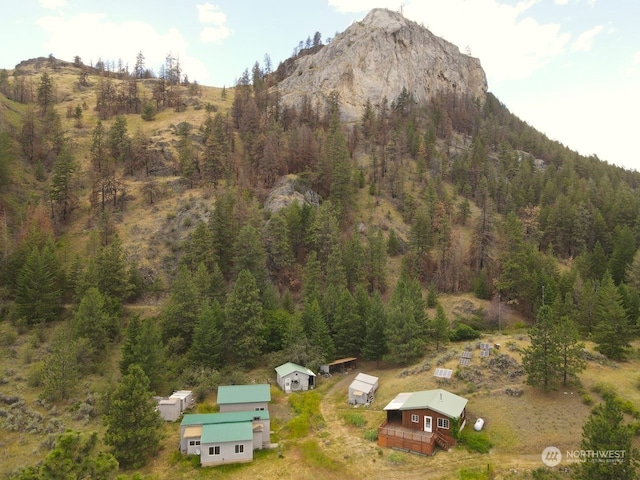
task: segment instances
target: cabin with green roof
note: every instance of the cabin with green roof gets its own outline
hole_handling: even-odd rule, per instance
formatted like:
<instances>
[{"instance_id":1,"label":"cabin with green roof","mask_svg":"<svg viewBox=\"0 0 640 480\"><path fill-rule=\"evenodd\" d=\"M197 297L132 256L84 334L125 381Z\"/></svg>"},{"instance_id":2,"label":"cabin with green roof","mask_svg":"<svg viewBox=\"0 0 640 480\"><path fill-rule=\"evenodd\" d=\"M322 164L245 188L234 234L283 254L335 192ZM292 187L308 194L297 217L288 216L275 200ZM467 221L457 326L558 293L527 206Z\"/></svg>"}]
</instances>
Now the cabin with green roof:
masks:
<instances>
[{"instance_id":1,"label":"cabin with green roof","mask_svg":"<svg viewBox=\"0 0 640 480\"><path fill-rule=\"evenodd\" d=\"M218 386L217 401L220 412L257 411L268 410L268 403L271 401L270 384L250 384L246 385L236 385Z\"/></svg>"},{"instance_id":2,"label":"cabin with green roof","mask_svg":"<svg viewBox=\"0 0 640 480\"><path fill-rule=\"evenodd\" d=\"M215 413L205 414L184 414L180 429L180 449L183 454L192 455L198 455L202 466L211 466L229 463L236 463L249 462L253 460L253 451L270 447L270 418L268 410Z\"/></svg>"},{"instance_id":3,"label":"cabin with green roof","mask_svg":"<svg viewBox=\"0 0 640 480\"><path fill-rule=\"evenodd\" d=\"M288 362L275 368L277 376L277 383L285 393L288 393L298 391L306 391L315 388L315 380L316 376L313 371L307 368L291 362Z\"/></svg>"},{"instance_id":4,"label":"cabin with green roof","mask_svg":"<svg viewBox=\"0 0 640 480\"><path fill-rule=\"evenodd\" d=\"M402 449L421 454L432 455L436 445L446 450L457 444L452 431L455 426L454 419L458 422L460 430L464 427L466 420L466 407L468 400L455 394L442 389L431 390L405 393L398 394L384 409L387 415L386 419L378 428L378 444L383 447Z\"/></svg>"}]
</instances>

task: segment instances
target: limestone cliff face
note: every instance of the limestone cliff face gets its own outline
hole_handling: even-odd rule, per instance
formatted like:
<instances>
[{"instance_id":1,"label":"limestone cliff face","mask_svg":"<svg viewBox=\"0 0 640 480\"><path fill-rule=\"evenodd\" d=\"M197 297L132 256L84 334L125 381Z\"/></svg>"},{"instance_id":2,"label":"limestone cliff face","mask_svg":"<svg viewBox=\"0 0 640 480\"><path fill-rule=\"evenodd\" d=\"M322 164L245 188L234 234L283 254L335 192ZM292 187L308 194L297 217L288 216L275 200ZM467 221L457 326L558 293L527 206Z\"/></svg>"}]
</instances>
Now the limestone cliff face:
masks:
<instances>
[{"instance_id":1,"label":"limestone cliff face","mask_svg":"<svg viewBox=\"0 0 640 480\"><path fill-rule=\"evenodd\" d=\"M455 91L459 94L470 96L484 102L487 90L486 77L478 59L460 53L458 47L434 35L425 28L395 12L384 9L373 9L361 22L355 23L316 52L299 58L287 67L287 76L278 86L284 105L300 107L306 94L313 105L324 107L329 94L333 91L339 92L343 121L351 121L360 119L367 98L375 106L385 97L392 103L405 87L419 103L426 101L438 92Z\"/></svg>"}]
</instances>

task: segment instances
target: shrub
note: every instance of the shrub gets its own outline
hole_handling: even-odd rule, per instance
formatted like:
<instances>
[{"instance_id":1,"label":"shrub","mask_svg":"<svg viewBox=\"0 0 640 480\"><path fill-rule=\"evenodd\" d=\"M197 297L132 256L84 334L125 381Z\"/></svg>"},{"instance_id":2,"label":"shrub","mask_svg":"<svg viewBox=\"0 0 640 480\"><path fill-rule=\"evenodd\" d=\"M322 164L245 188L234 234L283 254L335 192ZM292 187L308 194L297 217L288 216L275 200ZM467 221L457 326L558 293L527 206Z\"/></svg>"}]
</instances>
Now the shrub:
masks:
<instances>
[{"instance_id":1,"label":"shrub","mask_svg":"<svg viewBox=\"0 0 640 480\"><path fill-rule=\"evenodd\" d=\"M406 462L406 459L404 455L400 453L396 452L391 452L387 457L388 462L392 464L393 465L400 465Z\"/></svg>"},{"instance_id":2,"label":"shrub","mask_svg":"<svg viewBox=\"0 0 640 480\"><path fill-rule=\"evenodd\" d=\"M461 322L450 334L450 341L465 341L472 340L480 338L480 332L465 324Z\"/></svg>"},{"instance_id":3,"label":"shrub","mask_svg":"<svg viewBox=\"0 0 640 480\"><path fill-rule=\"evenodd\" d=\"M344 414L344 419L346 423L358 427L363 427L367 424L366 420L362 414L352 412L348 412Z\"/></svg>"},{"instance_id":4,"label":"shrub","mask_svg":"<svg viewBox=\"0 0 640 480\"><path fill-rule=\"evenodd\" d=\"M8 347L13 346L16 342L18 336L15 329L9 325L5 323L0 325L0 346Z\"/></svg>"},{"instance_id":5,"label":"shrub","mask_svg":"<svg viewBox=\"0 0 640 480\"><path fill-rule=\"evenodd\" d=\"M364 436L365 440L367 440L373 442L377 442L378 438L378 429L376 428L372 428L374 429L369 429L365 431Z\"/></svg>"},{"instance_id":6,"label":"shrub","mask_svg":"<svg viewBox=\"0 0 640 480\"><path fill-rule=\"evenodd\" d=\"M485 433L466 430L461 433L460 443L464 445L469 452L476 453L488 453L493 445Z\"/></svg>"},{"instance_id":7,"label":"shrub","mask_svg":"<svg viewBox=\"0 0 640 480\"><path fill-rule=\"evenodd\" d=\"M43 362L39 362L31 366L28 372L27 377L27 385L31 388L36 388L42 386L43 378Z\"/></svg>"},{"instance_id":8,"label":"shrub","mask_svg":"<svg viewBox=\"0 0 640 480\"><path fill-rule=\"evenodd\" d=\"M151 103L147 102L143 107L141 114L141 118L146 121L150 121L154 120L156 114L156 110L155 106Z\"/></svg>"}]
</instances>

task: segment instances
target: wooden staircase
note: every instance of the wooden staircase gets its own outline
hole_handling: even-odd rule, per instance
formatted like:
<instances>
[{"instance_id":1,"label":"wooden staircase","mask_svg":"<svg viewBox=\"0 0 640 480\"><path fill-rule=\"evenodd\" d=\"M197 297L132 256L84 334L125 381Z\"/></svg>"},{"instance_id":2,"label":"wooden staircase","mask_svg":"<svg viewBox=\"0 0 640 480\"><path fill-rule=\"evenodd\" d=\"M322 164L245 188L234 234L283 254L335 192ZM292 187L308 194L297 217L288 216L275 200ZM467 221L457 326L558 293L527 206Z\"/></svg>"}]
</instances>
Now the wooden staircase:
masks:
<instances>
[{"instance_id":1,"label":"wooden staircase","mask_svg":"<svg viewBox=\"0 0 640 480\"><path fill-rule=\"evenodd\" d=\"M448 439L439 431L436 432L435 441L436 445L437 445L444 450L447 451L449 450L450 446Z\"/></svg>"}]
</instances>

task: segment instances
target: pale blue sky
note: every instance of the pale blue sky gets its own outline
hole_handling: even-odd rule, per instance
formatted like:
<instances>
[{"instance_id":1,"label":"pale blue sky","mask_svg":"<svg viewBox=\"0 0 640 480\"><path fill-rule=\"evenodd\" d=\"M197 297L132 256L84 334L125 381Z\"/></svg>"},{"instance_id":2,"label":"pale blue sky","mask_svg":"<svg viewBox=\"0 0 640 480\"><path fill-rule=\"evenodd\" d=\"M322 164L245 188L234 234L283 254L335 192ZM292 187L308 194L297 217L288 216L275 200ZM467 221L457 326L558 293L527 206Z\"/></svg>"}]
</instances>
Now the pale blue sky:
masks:
<instances>
[{"instance_id":1,"label":"pale blue sky","mask_svg":"<svg viewBox=\"0 0 640 480\"><path fill-rule=\"evenodd\" d=\"M231 86L244 70L269 54L274 68L290 55L299 42L319 31L324 39L332 37L375 7L402 8L404 15L457 45L463 53L469 46L473 55L479 58L487 74L490 90L515 114L551 137L584 154L594 154L608 162L640 170L640 157L635 140L637 113L640 109L640 31L635 24L640 17L640 2L633 0L305 0L290 1L216 0L212 1L156 0L22 0L3 5L3 18L0 33L0 68L11 68L21 60L50 54L69 61L77 54L86 62L120 58L132 68L139 50L145 55L147 66L157 71L167 53L178 56L189 78L206 85Z\"/></svg>"}]
</instances>

